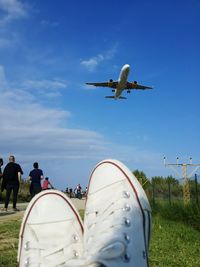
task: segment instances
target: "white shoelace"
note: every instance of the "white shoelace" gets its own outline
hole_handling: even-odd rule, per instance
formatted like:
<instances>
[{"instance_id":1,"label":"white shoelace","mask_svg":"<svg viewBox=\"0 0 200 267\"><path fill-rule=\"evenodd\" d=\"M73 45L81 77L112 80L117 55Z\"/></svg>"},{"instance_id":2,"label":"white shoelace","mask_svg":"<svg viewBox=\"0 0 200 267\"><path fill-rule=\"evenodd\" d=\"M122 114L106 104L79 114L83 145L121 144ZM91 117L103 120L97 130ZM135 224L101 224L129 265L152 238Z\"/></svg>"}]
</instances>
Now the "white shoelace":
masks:
<instances>
[{"instance_id":1,"label":"white shoelace","mask_svg":"<svg viewBox=\"0 0 200 267\"><path fill-rule=\"evenodd\" d=\"M87 216L91 216L93 218L92 223L88 224L87 226L89 230L90 234L88 240L95 238L96 233L98 232L98 236L104 236L109 235L111 231L113 231L117 228L121 229L121 226L125 228L130 226L129 212L131 208L127 201L130 196L129 192L123 191L120 197L118 193L113 192L113 195L109 199L109 200L102 203L100 200L99 205L95 206L95 209L91 209L86 211ZM101 256L101 259L105 260L112 259L120 257L125 257L128 261L128 256L126 255L126 251L127 245L129 241L129 236L125 234L125 229L122 235L112 238L111 243L102 247L99 247L99 251ZM115 220L110 220L110 216L117 216L118 213L125 215L120 217Z\"/></svg>"},{"instance_id":2,"label":"white shoelace","mask_svg":"<svg viewBox=\"0 0 200 267\"><path fill-rule=\"evenodd\" d=\"M74 259L78 259L79 255L80 256L76 250L70 251L73 242L74 245L78 243L79 239L77 235L73 235L72 234L71 239L67 239L67 241L61 242L56 246L48 248L43 244L39 241L27 241L24 246L25 251L37 250L42 252L38 254L42 255L38 258L32 257L27 255L27 257L25 261L25 267L33 266L40 266L40 265L44 266L53 267L64 266L68 267L75 266L80 266L76 264L76 260L74 263ZM35 236L36 236L33 226L37 225L48 224L48 222L47 222L43 223L36 223L28 224L29 227L34 237ZM59 257L56 257L56 260L52 259L51 255L58 254L56 253L60 253ZM69 250L69 255L71 254L70 258L66 256L66 251ZM64 221L58 221L54 222L49 222L50 223L55 223L62 222ZM69 263L71 265L68 265L68 261ZM65 255L64 253L65 250Z\"/></svg>"},{"instance_id":3,"label":"white shoelace","mask_svg":"<svg viewBox=\"0 0 200 267\"><path fill-rule=\"evenodd\" d=\"M90 206L86 211L86 216L88 216L87 224L88 234L88 238L87 240L88 244L92 244L92 246L88 245L88 249L92 248L93 252L91 255L89 250L87 252L90 256L91 261L96 262L100 261L100 262L104 263L110 260L119 259L125 262L130 262L130 255L128 255L128 247L130 242L132 230L130 228L132 224L134 205L132 205L133 201L137 201L135 194L130 192L126 190L126 186L123 186L124 181L119 181L119 182L112 184L112 189L109 195L109 197L105 190L105 199L101 198L104 194L99 193L99 200L93 203L91 194L91 202ZM144 242L143 258L145 259L147 256L147 245L148 237L146 233L145 234ZM95 238L97 233L99 238L103 240L102 242L95 242ZM143 214L141 210L141 218L145 215L145 220L149 221L149 218L146 218L146 212ZM96 198L99 192L95 192L95 197ZM145 232L148 230L145 225ZM138 206L138 212L140 212L140 208Z\"/></svg>"},{"instance_id":4,"label":"white shoelace","mask_svg":"<svg viewBox=\"0 0 200 267\"><path fill-rule=\"evenodd\" d=\"M58 266L66 262L66 256L60 256L58 260L55 262L47 258L50 256L59 252L63 251L63 250L68 248L70 245L69 243L61 244L59 246L52 248L46 249L43 245L38 242L29 242L29 246L27 243L27 249L30 250L39 250L42 252L43 250L43 254L41 257L32 259L28 258L27 259L26 263L27 267L30 265L31 266L42 264L45 266L54 267Z\"/></svg>"}]
</instances>

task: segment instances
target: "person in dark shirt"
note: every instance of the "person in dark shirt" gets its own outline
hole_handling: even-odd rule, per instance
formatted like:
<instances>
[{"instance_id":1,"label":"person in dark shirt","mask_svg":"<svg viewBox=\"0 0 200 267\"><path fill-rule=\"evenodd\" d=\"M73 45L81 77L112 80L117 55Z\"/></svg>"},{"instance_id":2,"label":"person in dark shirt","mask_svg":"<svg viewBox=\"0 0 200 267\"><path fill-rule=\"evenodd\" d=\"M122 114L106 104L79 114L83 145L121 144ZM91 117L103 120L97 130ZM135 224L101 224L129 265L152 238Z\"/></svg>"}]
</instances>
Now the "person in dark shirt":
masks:
<instances>
[{"instance_id":1,"label":"person in dark shirt","mask_svg":"<svg viewBox=\"0 0 200 267\"><path fill-rule=\"evenodd\" d=\"M1 168L3 165L3 158L0 158L0 185L1 183L1 179L3 178L2 169ZM0 201L1 199L1 191L3 191L3 189L2 185L1 185L0 196Z\"/></svg>"},{"instance_id":2,"label":"person in dark shirt","mask_svg":"<svg viewBox=\"0 0 200 267\"><path fill-rule=\"evenodd\" d=\"M1 166L2 168L3 165L3 158L0 158L0 182L3 175L2 174Z\"/></svg>"},{"instance_id":3,"label":"person in dark shirt","mask_svg":"<svg viewBox=\"0 0 200 267\"><path fill-rule=\"evenodd\" d=\"M4 207L6 212L7 210L10 199L11 192L13 191L13 210L15 211L19 211L16 206L17 202L17 199L19 188L21 177L21 176L23 173L23 172L19 164L15 163L15 158L12 154L9 158L9 162L5 167L3 173L3 186L6 190L5 206Z\"/></svg>"},{"instance_id":4,"label":"person in dark shirt","mask_svg":"<svg viewBox=\"0 0 200 267\"><path fill-rule=\"evenodd\" d=\"M39 168L38 162L35 162L33 165L34 169L31 171L30 171L28 179L31 181L30 187L30 191L31 197L33 197L42 190L41 183L42 178L43 180L43 171L40 169Z\"/></svg>"},{"instance_id":5,"label":"person in dark shirt","mask_svg":"<svg viewBox=\"0 0 200 267\"><path fill-rule=\"evenodd\" d=\"M1 167L3 166L3 158L0 158L0 182L3 176Z\"/></svg>"}]
</instances>

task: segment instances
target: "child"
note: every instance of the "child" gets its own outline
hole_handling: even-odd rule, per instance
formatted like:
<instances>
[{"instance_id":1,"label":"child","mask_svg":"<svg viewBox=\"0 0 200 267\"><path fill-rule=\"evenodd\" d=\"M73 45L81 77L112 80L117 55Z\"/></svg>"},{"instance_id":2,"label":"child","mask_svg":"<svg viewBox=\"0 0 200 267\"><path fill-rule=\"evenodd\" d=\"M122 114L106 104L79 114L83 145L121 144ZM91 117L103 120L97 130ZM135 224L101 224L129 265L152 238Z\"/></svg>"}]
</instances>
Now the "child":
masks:
<instances>
[{"instance_id":1,"label":"child","mask_svg":"<svg viewBox=\"0 0 200 267\"><path fill-rule=\"evenodd\" d=\"M53 187L49 181L49 179L47 176L43 182L42 189L42 190L53 189Z\"/></svg>"}]
</instances>

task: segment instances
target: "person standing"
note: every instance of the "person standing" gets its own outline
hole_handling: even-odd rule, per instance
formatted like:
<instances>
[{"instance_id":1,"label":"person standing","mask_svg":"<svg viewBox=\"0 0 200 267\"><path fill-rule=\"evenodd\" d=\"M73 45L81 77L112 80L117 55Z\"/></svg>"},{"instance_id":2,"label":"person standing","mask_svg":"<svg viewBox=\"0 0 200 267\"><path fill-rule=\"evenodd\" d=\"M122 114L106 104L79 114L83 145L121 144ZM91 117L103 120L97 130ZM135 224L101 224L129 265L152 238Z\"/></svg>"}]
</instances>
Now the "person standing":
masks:
<instances>
[{"instance_id":1,"label":"person standing","mask_svg":"<svg viewBox=\"0 0 200 267\"><path fill-rule=\"evenodd\" d=\"M76 188L76 196L79 200L80 199L82 198L82 196L81 192L82 188L80 184L78 184Z\"/></svg>"},{"instance_id":2,"label":"person standing","mask_svg":"<svg viewBox=\"0 0 200 267\"><path fill-rule=\"evenodd\" d=\"M4 187L6 190L5 206L4 207L6 212L7 210L10 199L11 192L13 191L13 210L15 211L19 211L16 206L20 182L23 172L20 165L16 163L15 162L15 157L12 155L10 155L9 158L9 162L5 167L3 173L3 181Z\"/></svg>"},{"instance_id":3,"label":"person standing","mask_svg":"<svg viewBox=\"0 0 200 267\"><path fill-rule=\"evenodd\" d=\"M69 190L69 197L72 198L73 196L73 189L71 187Z\"/></svg>"},{"instance_id":4,"label":"person standing","mask_svg":"<svg viewBox=\"0 0 200 267\"><path fill-rule=\"evenodd\" d=\"M3 158L0 158L0 182L3 175L2 174L1 166L2 168L3 165Z\"/></svg>"},{"instance_id":5,"label":"person standing","mask_svg":"<svg viewBox=\"0 0 200 267\"><path fill-rule=\"evenodd\" d=\"M41 181L43 178L43 172L40 168L39 170L39 166L38 162L35 162L33 165L34 169L31 171L30 171L28 179L31 181L30 187L30 191L31 197L33 197L38 193L42 191L41 182Z\"/></svg>"},{"instance_id":6,"label":"person standing","mask_svg":"<svg viewBox=\"0 0 200 267\"><path fill-rule=\"evenodd\" d=\"M0 185L1 183L1 179L3 178L2 169L1 168L3 165L3 158L0 158ZM2 185L1 185L0 196L0 201L1 199L1 191L3 191L3 189Z\"/></svg>"}]
</instances>

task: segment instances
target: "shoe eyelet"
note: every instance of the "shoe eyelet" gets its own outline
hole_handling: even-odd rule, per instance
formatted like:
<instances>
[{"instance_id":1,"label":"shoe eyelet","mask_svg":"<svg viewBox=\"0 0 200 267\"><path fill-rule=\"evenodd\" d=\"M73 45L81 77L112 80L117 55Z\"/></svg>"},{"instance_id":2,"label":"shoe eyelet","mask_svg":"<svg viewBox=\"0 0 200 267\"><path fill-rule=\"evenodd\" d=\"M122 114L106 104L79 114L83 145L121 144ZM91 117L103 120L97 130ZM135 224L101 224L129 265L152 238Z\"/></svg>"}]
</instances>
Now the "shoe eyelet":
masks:
<instances>
[{"instance_id":1,"label":"shoe eyelet","mask_svg":"<svg viewBox=\"0 0 200 267\"><path fill-rule=\"evenodd\" d=\"M29 249L29 243L31 242L27 241L24 246L24 248L27 252Z\"/></svg>"},{"instance_id":2,"label":"shoe eyelet","mask_svg":"<svg viewBox=\"0 0 200 267\"><path fill-rule=\"evenodd\" d=\"M130 227L131 223L130 219L126 218L124 218L124 220L125 226Z\"/></svg>"},{"instance_id":3,"label":"shoe eyelet","mask_svg":"<svg viewBox=\"0 0 200 267\"><path fill-rule=\"evenodd\" d=\"M29 267L30 263L30 258L27 258L24 263L25 264L24 267Z\"/></svg>"},{"instance_id":4,"label":"shoe eyelet","mask_svg":"<svg viewBox=\"0 0 200 267\"><path fill-rule=\"evenodd\" d=\"M123 257L123 261L127 263L130 262L130 256L126 253Z\"/></svg>"},{"instance_id":5,"label":"shoe eyelet","mask_svg":"<svg viewBox=\"0 0 200 267\"><path fill-rule=\"evenodd\" d=\"M72 237L73 242L76 243L79 241L79 240L78 236L74 234Z\"/></svg>"},{"instance_id":6,"label":"shoe eyelet","mask_svg":"<svg viewBox=\"0 0 200 267\"><path fill-rule=\"evenodd\" d=\"M77 251L74 250L73 253L74 258L78 258L79 255Z\"/></svg>"},{"instance_id":7,"label":"shoe eyelet","mask_svg":"<svg viewBox=\"0 0 200 267\"><path fill-rule=\"evenodd\" d=\"M130 193L127 191L123 191L123 197L127 199L130 198Z\"/></svg>"},{"instance_id":8,"label":"shoe eyelet","mask_svg":"<svg viewBox=\"0 0 200 267\"><path fill-rule=\"evenodd\" d=\"M127 243L130 243L130 236L128 234L124 233L124 238Z\"/></svg>"},{"instance_id":9,"label":"shoe eyelet","mask_svg":"<svg viewBox=\"0 0 200 267\"><path fill-rule=\"evenodd\" d=\"M131 210L131 209L130 205L126 203L123 208L123 210L127 212Z\"/></svg>"}]
</instances>

